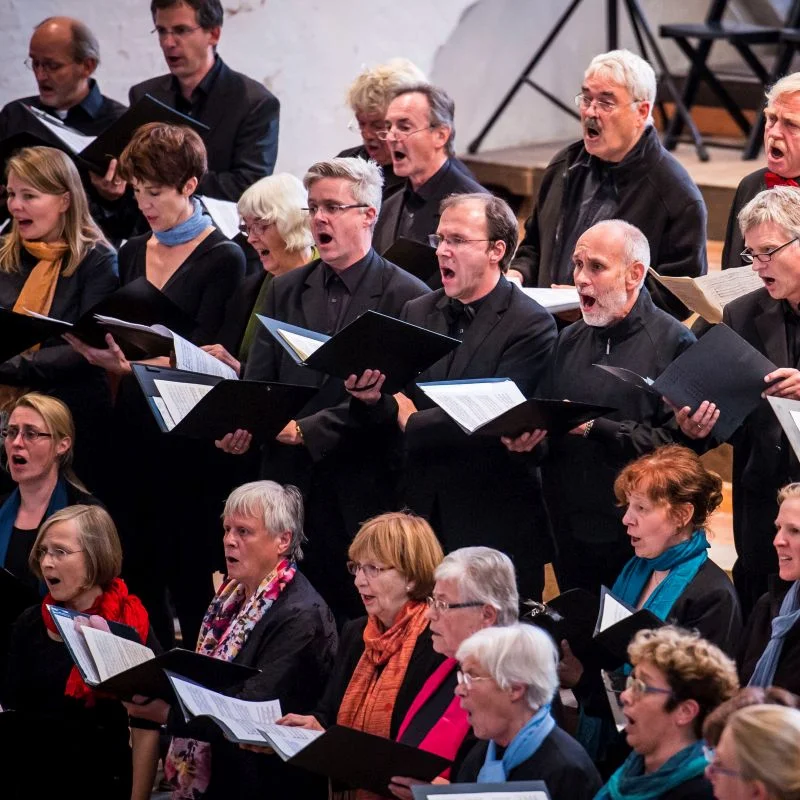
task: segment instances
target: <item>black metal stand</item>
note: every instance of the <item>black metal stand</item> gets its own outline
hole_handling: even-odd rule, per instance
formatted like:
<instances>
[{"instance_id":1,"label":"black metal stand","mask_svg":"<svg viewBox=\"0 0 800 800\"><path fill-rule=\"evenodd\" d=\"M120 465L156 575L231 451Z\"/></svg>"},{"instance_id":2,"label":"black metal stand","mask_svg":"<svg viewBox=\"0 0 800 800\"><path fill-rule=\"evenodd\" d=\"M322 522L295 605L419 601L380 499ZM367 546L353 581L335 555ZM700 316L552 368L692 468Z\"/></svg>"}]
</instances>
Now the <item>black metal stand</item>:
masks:
<instances>
[{"instance_id":1,"label":"black metal stand","mask_svg":"<svg viewBox=\"0 0 800 800\"><path fill-rule=\"evenodd\" d=\"M642 57L649 61L647 44L661 73L662 80L675 104L675 112L690 129L695 148L701 161L708 161L709 157L699 132L683 102L675 84L667 68L666 62L647 19L638 0L623 0L624 5ZM478 151L484 139L522 86L527 85L572 117L579 119L578 113L532 79L530 75L546 53L583 0L573 0L558 20L530 61L477 136L468 146L468 152L473 153ZM618 0L607 0L606 27L608 50L616 49L618 45ZM666 121L663 103L659 103L661 112Z\"/></svg>"}]
</instances>

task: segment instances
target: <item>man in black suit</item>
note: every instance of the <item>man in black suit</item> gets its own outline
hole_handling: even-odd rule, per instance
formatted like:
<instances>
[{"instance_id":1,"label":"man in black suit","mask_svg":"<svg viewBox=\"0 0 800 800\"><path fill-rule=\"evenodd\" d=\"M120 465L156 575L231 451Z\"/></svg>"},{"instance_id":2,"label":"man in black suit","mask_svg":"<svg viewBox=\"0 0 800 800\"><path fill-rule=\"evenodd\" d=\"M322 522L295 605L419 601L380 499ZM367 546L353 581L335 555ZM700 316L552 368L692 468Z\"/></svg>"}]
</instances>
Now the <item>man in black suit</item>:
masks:
<instances>
[{"instance_id":1,"label":"man in black suit","mask_svg":"<svg viewBox=\"0 0 800 800\"><path fill-rule=\"evenodd\" d=\"M738 220L746 248L745 258L764 281L764 287L730 302L723 310L723 321L775 364L777 369L765 377L765 394L800 400L800 260L800 191L793 187L777 186L756 195L740 212ZM733 577L745 617L768 587L769 576L777 572L776 553L772 543L778 507L777 492L783 485L800 479L800 464L767 400L763 400L730 440L733 447L733 525L737 559L733 569ZM686 422L681 428L690 438L703 438L709 431L699 431Z\"/></svg>"},{"instance_id":2,"label":"man in black suit","mask_svg":"<svg viewBox=\"0 0 800 800\"><path fill-rule=\"evenodd\" d=\"M392 430L383 435L361 429L349 421L349 399L343 381L298 365L263 327L253 343L244 377L251 380L270 381L319 387L319 392L277 436L277 441L264 446L261 477L300 486L306 499L306 527L309 538L304 572L340 618L364 614L345 567L347 547L362 521L392 507L393 487L386 457ZM396 318L407 301L427 292L427 287L408 273L380 257L372 247L372 231L381 203L382 176L376 164L356 158L336 158L313 165L305 176L312 233L321 258L274 279L267 293L263 314L297 326L333 335L370 308ZM235 454L246 452L252 440L246 431L236 431L217 443L220 448Z\"/></svg>"},{"instance_id":3,"label":"man in black suit","mask_svg":"<svg viewBox=\"0 0 800 800\"><path fill-rule=\"evenodd\" d=\"M436 232L441 201L450 194L486 191L476 181L457 167L454 162L454 102L443 90L424 82L401 90L390 103L386 112L386 128L376 133L386 143L391 155L394 174L405 179L404 187L386 200L375 229L374 248L383 254L400 236L428 244L428 236Z\"/></svg>"},{"instance_id":4,"label":"man in black suit","mask_svg":"<svg viewBox=\"0 0 800 800\"><path fill-rule=\"evenodd\" d=\"M544 581L543 566L552 558L552 541L542 501L538 470L519 457L508 453L497 439L467 435L413 383L392 397L380 393L384 377L367 372L357 380L351 378L347 384L355 398L351 408L354 416L378 426L390 421L402 430L405 453L401 499L417 513L428 517L447 551L466 546L488 544L507 553L515 562L522 596L540 599ZM530 395L547 365L557 329L551 315L503 277L517 243L518 231L515 215L504 201L484 192L452 196L443 201L436 237L438 258L443 288L407 302L400 318L419 326L463 340L461 346L417 377L419 382L501 377L513 380L525 395ZM373 388L360 388L378 380Z\"/></svg>"}]
</instances>

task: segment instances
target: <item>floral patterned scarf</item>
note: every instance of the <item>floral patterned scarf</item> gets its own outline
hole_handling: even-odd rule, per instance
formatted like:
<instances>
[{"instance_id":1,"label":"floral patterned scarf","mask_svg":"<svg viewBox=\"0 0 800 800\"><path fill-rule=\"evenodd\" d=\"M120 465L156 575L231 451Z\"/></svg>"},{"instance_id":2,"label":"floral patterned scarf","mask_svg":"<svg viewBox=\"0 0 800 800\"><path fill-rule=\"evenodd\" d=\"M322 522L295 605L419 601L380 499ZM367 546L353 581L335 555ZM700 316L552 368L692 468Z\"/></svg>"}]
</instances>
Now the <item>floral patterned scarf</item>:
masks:
<instances>
[{"instance_id":1,"label":"floral patterned scarf","mask_svg":"<svg viewBox=\"0 0 800 800\"><path fill-rule=\"evenodd\" d=\"M263 580L254 594L248 598L244 584L232 579L222 585L212 601L202 623L195 652L232 662L244 646L251 632L296 574L297 564L284 559ZM174 736L164 764L165 776L173 788L172 797L176 800L196 800L204 794L209 784L211 772L211 747L209 743Z\"/></svg>"}]
</instances>

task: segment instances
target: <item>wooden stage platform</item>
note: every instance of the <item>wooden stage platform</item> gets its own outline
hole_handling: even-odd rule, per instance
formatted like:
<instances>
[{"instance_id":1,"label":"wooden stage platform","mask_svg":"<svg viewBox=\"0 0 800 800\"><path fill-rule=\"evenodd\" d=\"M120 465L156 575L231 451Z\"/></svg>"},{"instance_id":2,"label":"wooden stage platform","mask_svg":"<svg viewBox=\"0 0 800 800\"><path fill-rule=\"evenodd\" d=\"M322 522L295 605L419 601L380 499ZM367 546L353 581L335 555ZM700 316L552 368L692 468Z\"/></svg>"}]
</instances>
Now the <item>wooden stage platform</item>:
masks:
<instances>
[{"instance_id":1,"label":"wooden stage platform","mask_svg":"<svg viewBox=\"0 0 800 800\"><path fill-rule=\"evenodd\" d=\"M489 188L498 187L522 200L518 215L523 219L529 215L544 169L554 155L568 143L564 141L545 143L460 155L475 175L478 181ZM764 157L751 161L742 161L740 148L709 147L710 161L703 163L698 159L693 146L680 143L673 153L685 167L703 193L708 209L708 240L723 240L730 208L736 188L741 178L765 165Z\"/></svg>"}]
</instances>

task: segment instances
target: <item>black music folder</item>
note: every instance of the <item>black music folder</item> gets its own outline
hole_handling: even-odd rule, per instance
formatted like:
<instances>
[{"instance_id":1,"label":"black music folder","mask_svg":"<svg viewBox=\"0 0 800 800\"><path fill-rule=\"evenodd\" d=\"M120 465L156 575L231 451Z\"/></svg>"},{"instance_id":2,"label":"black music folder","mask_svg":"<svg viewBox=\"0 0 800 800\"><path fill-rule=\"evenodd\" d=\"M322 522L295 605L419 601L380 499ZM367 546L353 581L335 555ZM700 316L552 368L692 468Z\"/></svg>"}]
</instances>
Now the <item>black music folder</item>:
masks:
<instances>
[{"instance_id":1,"label":"black music folder","mask_svg":"<svg viewBox=\"0 0 800 800\"><path fill-rule=\"evenodd\" d=\"M22 105L27 117L25 129L0 142L0 157L4 164L14 150L27 146L43 145L56 147L71 156L80 167L104 175L112 158L118 158L131 139L136 129L147 123L156 122L188 126L200 133L210 130L208 126L180 112L149 95L145 95L96 137L88 136L64 124L60 119L35 107Z\"/></svg>"},{"instance_id":2,"label":"black music folder","mask_svg":"<svg viewBox=\"0 0 800 800\"><path fill-rule=\"evenodd\" d=\"M7 569L0 567L0 629L9 627L25 609L41 603L41 598L32 586L25 583Z\"/></svg>"},{"instance_id":3,"label":"black music folder","mask_svg":"<svg viewBox=\"0 0 800 800\"><path fill-rule=\"evenodd\" d=\"M367 369L380 370L386 377L382 392L391 394L401 390L422 371L436 362L460 345L460 341L369 309L332 337L257 314L260 321L297 363L345 380L351 375L360 375Z\"/></svg>"},{"instance_id":4,"label":"black music folder","mask_svg":"<svg viewBox=\"0 0 800 800\"><path fill-rule=\"evenodd\" d=\"M271 441L318 390L314 387L286 384L224 379L217 376L143 364L133 364L133 373L161 430L172 434L201 439L219 439L239 428L249 431L257 441Z\"/></svg>"},{"instance_id":5,"label":"black music folder","mask_svg":"<svg viewBox=\"0 0 800 800\"><path fill-rule=\"evenodd\" d=\"M615 408L565 400L531 398L502 414L475 432L481 435L515 437L534 429L547 430L550 435L555 435L565 433L590 420L614 412Z\"/></svg>"},{"instance_id":6,"label":"black music folder","mask_svg":"<svg viewBox=\"0 0 800 800\"><path fill-rule=\"evenodd\" d=\"M0 308L0 363L5 361L52 337L71 331L73 327L71 324L51 319L44 319L22 313L18 313L6 308Z\"/></svg>"},{"instance_id":7,"label":"black music folder","mask_svg":"<svg viewBox=\"0 0 800 800\"><path fill-rule=\"evenodd\" d=\"M281 739L275 738L276 734L285 734L291 737L291 729L279 730L282 726L272 725L259 728L281 758L288 763L328 777L335 781L357 789L369 790L386 797L392 796L388 788L392 777L402 775L423 781L430 782L451 764L449 760L438 755L389 739L344 726L334 725L297 751L295 747L287 751Z\"/></svg>"},{"instance_id":8,"label":"black music folder","mask_svg":"<svg viewBox=\"0 0 800 800\"><path fill-rule=\"evenodd\" d=\"M647 385L647 389L665 397L677 408L689 406L694 413L702 401L707 400L716 404L721 414L711 434L718 440L728 440L761 401L761 395L766 387L764 377L776 369L774 364L728 326L721 323L716 325L680 355L653 381L620 368L603 365L596 365L624 381L643 388L642 381Z\"/></svg>"},{"instance_id":9,"label":"black music folder","mask_svg":"<svg viewBox=\"0 0 800 800\"><path fill-rule=\"evenodd\" d=\"M381 256L400 267L426 283L432 276L439 273L439 265L435 248L420 242L404 237L399 237Z\"/></svg>"}]
</instances>

